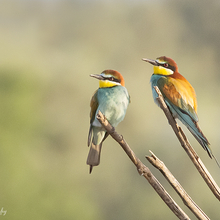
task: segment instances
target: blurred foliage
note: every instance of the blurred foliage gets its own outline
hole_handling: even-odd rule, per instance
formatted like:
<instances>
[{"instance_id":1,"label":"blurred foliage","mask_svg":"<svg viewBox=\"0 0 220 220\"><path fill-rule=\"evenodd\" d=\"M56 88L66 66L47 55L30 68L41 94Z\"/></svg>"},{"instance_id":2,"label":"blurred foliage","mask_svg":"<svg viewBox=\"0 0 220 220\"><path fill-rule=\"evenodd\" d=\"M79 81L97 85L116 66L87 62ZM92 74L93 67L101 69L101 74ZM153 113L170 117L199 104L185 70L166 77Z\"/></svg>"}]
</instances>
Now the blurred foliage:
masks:
<instances>
[{"instance_id":1,"label":"blurred foliage","mask_svg":"<svg viewBox=\"0 0 220 220\"><path fill-rule=\"evenodd\" d=\"M220 77L218 70L220 43L220 1L191 0L179 1L170 0L146 1L93 1L55 0L57 1L2 0L0 10L0 100L1 104L0 125L0 140L1 144L0 165L1 180L0 185L0 206L7 210L6 219L86 219L90 220L97 219L107 220L118 219L176 219L146 181L138 175L133 165L117 144L110 137L105 141L100 166L94 168L92 175L88 175L88 168L85 162L88 152L87 143L87 134L89 127L89 104L91 96L98 86L98 82L88 76L93 73L100 73L105 69L115 69L123 74L127 88L131 96L131 103L124 121L118 126L117 131L122 134L140 159L151 169L173 197L193 219L194 218L159 173L146 162L144 157L150 149L164 162L190 195L211 219L218 219L219 211L216 207L218 202L212 194L183 151L161 110L153 102L149 82L153 67L141 61L143 57L154 59L159 56L166 55L173 58L178 64L180 72L189 80L196 90L198 97L200 124L211 143L215 155L220 161L220 151L218 147L220 141L219 128L219 114L220 102L217 96L220 92ZM190 141L216 180L220 184L219 170L214 161L210 160L206 153L186 130Z\"/></svg>"}]
</instances>

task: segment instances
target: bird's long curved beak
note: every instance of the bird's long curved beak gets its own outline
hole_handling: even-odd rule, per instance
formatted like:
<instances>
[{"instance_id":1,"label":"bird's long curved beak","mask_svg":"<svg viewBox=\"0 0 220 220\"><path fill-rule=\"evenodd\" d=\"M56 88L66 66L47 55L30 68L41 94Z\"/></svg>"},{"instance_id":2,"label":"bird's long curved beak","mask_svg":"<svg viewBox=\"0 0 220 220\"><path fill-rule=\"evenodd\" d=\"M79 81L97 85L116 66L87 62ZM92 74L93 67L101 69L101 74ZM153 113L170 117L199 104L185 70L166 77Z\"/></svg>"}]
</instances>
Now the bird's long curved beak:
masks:
<instances>
[{"instance_id":1,"label":"bird's long curved beak","mask_svg":"<svg viewBox=\"0 0 220 220\"><path fill-rule=\"evenodd\" d=\"M101 75L95 74L91 74L90 77L93 77L99 80L104 80L104 77Z\"/></svg>"},{"instance_id":2,"label":"bird's long curved beak","mask_svg":"<svg viewBox=\"0 0 220 220\"><path fill-rule=\"evenodd\" d=\"M146 59L148 58L143 58L142 60L147 62L155 66L158 66L158 62L157 64L156 60Z\"/></svg>"}]
</instances>

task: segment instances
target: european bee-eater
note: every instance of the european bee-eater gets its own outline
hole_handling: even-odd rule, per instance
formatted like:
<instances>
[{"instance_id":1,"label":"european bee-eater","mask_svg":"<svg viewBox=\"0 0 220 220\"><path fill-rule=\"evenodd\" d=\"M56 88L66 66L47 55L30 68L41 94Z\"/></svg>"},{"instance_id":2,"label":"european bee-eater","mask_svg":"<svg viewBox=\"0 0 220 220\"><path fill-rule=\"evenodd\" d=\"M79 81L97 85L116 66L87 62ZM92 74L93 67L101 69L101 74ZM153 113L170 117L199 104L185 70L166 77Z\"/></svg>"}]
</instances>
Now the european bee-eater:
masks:
<instances>
[{"instance_id":1,"label":"european bee-eater","mask_svg":"<svg viewBox=\"0 0 220 220\"><path fill-rule=\"evenodd\" d=\"M178 118L189 130L197 140L200 144L207 152L210 157L215 159L218 165L219 165L212 152L209 141L207 139L204 135L200 128L198 124L197 107L197 103L195 91L189 82L178 72L178 68L176 62L170 58L165 56L161 56L155 60L147 59L144 58L143 60L153 65L154 65L154 72L152 76L150 81L151 83L154 101L158 104L156 99L158 96L153 86L157 86L160 90L164 98L165 102L169 108L174 118Z\"/></svg>"},{"instance_id":2,"label":"european bee-eater","mask_svg":"<svg viewBox=\"0 0 220 220\"><path fill-rule=\"evenodd\" d=\"M112 70L105 70L99 75L94 74L90 75L90 76L95 78L99 80L99 88L94 94L91 100L90 105L91 109L90 114L90 126L88 138L88 146L90 146L90 149L87 160L87 164L90 165L90 174L92 171L93 166L99 165L100 161L100 157L102 145L103 141L107 138L108 134L97 119L96 116L99 110L104 114L106 118L113 127L115 127L124 119L128 105L130 101L130 98L126 88L124 87L125 85L123 77L118 71Z\"/></svg>"}]
</instances>

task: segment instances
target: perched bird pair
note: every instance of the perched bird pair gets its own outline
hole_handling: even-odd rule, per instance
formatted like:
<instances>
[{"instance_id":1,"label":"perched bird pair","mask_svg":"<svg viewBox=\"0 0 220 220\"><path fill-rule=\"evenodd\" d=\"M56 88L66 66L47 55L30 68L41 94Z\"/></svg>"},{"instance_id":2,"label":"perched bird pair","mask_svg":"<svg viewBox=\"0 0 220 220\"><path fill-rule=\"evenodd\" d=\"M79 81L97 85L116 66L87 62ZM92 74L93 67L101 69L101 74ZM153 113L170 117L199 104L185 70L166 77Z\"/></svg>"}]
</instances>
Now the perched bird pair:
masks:
<instances>
[{"instance_id":1,"label":"perched bird pair","mask_svg":"<svg viewBox=\"0 0 220 220\"><path fill-rule=\"evenodd\" d=\"M178 72L178 67L174 60L165 56L161 56L155 60L147 59L142 59L154 66L154 72L150 79L154 99L157 104L157 94L154 88L155 85L159 88L170 111L174 118L178 118L189 130L201 145L207 152L210 157L215 159L218 165L219 165L211 150L209 142L202 132L198 124L196 93L190 83ZM108 135L96 118L98 110L102 112L110 123L115 127L124 119L129 102L129 96L124 84L124 80L122 76L119 72L112 70L106 70L99 75L89 75L100 80L99 83L99 88L92 97L90 105L91 106L90 119L90 126L88 142L90 149L87 161L87 164L90 165L90 174L92 170L92 167L98 165L100 161L100 156L102 144Z\"/></svg>"}]
</instances>

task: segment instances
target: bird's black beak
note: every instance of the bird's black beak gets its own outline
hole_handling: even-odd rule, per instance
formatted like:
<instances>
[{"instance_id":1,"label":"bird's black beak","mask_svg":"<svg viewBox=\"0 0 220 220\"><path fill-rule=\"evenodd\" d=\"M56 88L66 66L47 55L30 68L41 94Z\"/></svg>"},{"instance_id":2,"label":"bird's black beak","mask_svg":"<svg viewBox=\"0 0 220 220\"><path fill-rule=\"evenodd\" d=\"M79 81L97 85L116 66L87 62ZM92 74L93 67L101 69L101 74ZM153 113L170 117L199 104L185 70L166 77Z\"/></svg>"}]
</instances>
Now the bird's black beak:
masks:
<instances>
[{"instance_id":1,"label":"bird's black beak","mask_svg":"<svg viewBox=\"0 0 220 220\"><path fill-rule=\"evenodd\" d=\"M142 60L147 62L155 66L158 66L158 64L156 60L146 59L148 58L143 58Z\"/></svg>"},{"instance_id":2,"label":"bird's black beak","mask_svg":"<svg viewBox=\"0 0 220 220\"><path fill-rule=\"evenodd\" d=\"M95 74L91 74L90 76L95 78L99 80L104 80L104 77L101 75Z\"/></svg>"}]
</instances>

